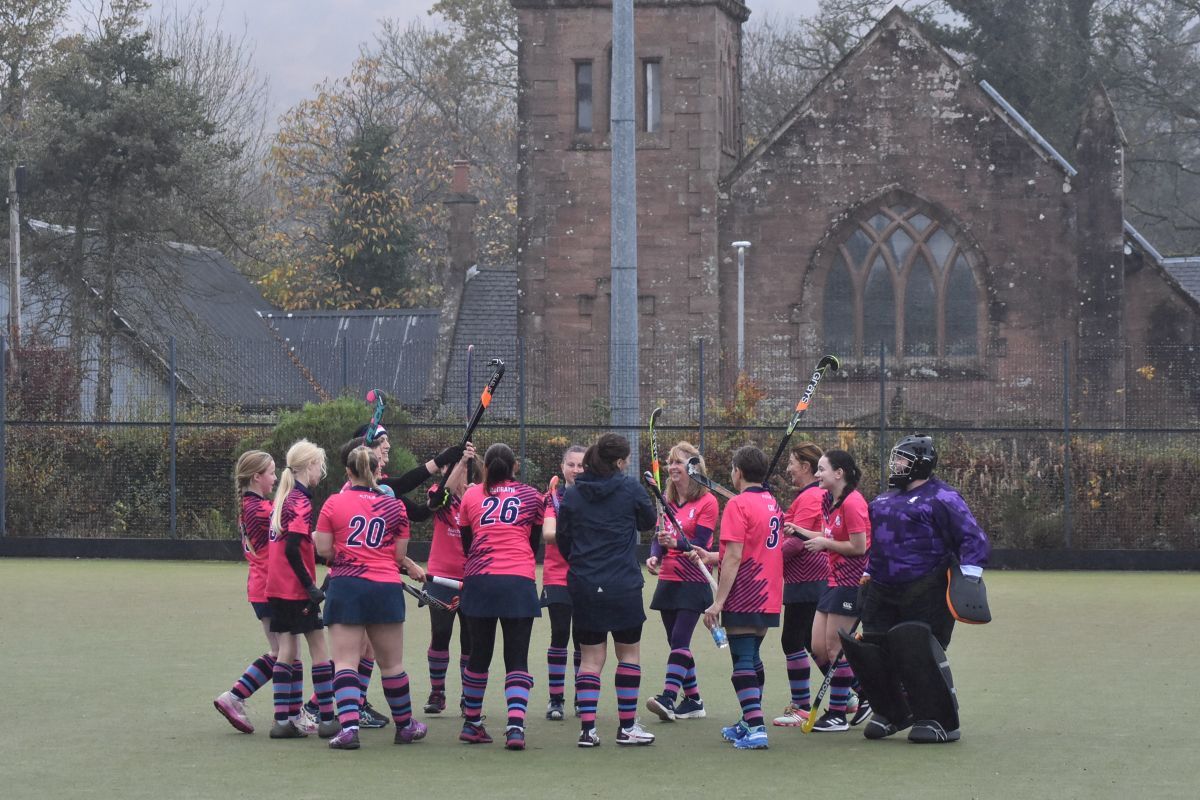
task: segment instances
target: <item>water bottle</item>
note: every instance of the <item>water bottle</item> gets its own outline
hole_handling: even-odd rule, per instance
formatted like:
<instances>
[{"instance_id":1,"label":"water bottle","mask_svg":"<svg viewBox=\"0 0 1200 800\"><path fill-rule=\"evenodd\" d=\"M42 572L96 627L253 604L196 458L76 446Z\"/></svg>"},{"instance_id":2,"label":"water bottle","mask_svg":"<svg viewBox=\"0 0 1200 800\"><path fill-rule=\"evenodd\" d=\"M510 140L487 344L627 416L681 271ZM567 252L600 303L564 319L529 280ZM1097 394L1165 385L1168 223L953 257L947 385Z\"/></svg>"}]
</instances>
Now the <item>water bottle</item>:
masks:
<instances>
[{"instance_id":1,"label":"water bottle","mask_svg":"<svg viewBox=\"0 0 1200 800\"><path fill-rule=\"evenodd\" d=\"M712 637L716 646L720 649L726 648L728 645L728 640L726 631L724 627L719 625L712 628L711 631Z\"/></svg>"}]
</instances>

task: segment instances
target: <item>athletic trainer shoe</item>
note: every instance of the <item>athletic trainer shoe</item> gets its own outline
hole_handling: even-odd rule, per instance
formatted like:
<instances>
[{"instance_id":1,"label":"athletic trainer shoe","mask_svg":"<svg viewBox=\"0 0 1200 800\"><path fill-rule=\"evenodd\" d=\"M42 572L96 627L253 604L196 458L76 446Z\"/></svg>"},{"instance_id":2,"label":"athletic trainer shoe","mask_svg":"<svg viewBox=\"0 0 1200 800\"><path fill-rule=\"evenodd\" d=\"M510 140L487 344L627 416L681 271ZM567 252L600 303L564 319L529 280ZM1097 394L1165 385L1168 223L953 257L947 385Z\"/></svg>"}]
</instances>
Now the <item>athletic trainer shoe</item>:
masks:
<instances>
[{"instance_id":1,"label":"athletic trainer shoe","mask_svg":"<svg viewBox=\"0 0 1200 800\"><path fill-rule=\"evenodd\" d=\"M229 722L238 731L249 734L254 732L254 727L246 715L245 711L244 702L230 691L226 691L213 701L215 707Z\"/></svg>"},{"instance_id":2,"label":"athletic trainer shoe","mask_svg":"<svg viewBox=\"0 0 1200 800\"><path fill-rule=\"evenodd\" d=\"M897 724L890 721L878 713L875 713L867 723L864 729L864 737L873 740L882 739L892 735L910 726L911 722L906 722L903 724Z\"/></svg>"},{"instance_id":3,"label":"athletic trainer shoe","mask_svg":"<svg viewBox=\"0 0 1200 800\"><path fill-rule=\"evenodd\" d=\"M438 714L445 710L446 706L446 696L443 690L431 690L424 706L424 712L430 714Z\"/></svg>"},{"instance_id":4,"label":"athletic trainer shoe","mask_svg":"<svg viewBox=\"0 0 1200 800\"><path fill-rule=\"evenodd\" d=\"M810 715L810 709L793 704L789 704L782 715L774 719L772 723L774 726L785 727L801 727Z\"/></svg>"},{"instance_id":5,"label":"athletic trainer shoe","mask_svg":"<svg viewBox=\"0 0 1200 800\"><path fill-rule=\"evenodd\" d=\"M707 717L703 701L690 698L685 696L678 704L675 708L675 717L677 720L682 719L698 719Z\"/></svg>"},{"instance_id":6,"label":"athletic trainer shoe","mask_svg":"<svg viewBox=\"0 0 1200 800\"><path fill-rule=\"evenodd\" d=\"M740 719L733 725L721 728L721 734L724 739L729 742L735 742L747 735L749 728L745 725L744 720Z\"/></svg>"},{"instance_id":7,"label":"athletic trainer shoe","mask_svg":"<svg viewBox=\"0 0 1200 800\"><path fill-rule=\"evenodd\" d=\"M600 737L594 727L589 729L581 730L577 744L578 747L585 748L599 747L601 743Z\"/></svg>"},{"instance_id":8,"label":"athletic trainer shoe","mask_svg":"<svg viewBox=\"0 0 1200 800\"><path fill-rule=\"evenodd\" d=\"M552 700L548 703L545 719L552 721L562 721L565 715L564 710L564 705L562 701Z\"/></svg>"},{"instance_id":9,"label":"athletic trainer shoe","mask_svg":"<svg viewBox=\"0 0 1200 800\"><path fill-rule=\"evenodd\" d=\"M329 749L350 750L354 750L359 749L360 745L359 736L359 729L356 727L348 727L343 729L329 741Z\"/></svg>"},{"instance_id":10,"label":"athletic trainer shoe","mask_svg":"<svg viewBox=\"0 0 1200 800\"><path fill-rule=\"evenodd\" d=\"M318 723L317 730L318 737L322 739L328 739L337 735L341 730L340 722L336 718L326 721L322 721Z\"/></svg>"},{"instance_id":11,"label":"athletic trainer shoe","mask_svg":"<svg viewBox=\"0 0 1200 800\"><path fill-rule=\"evenodd\" d=\"M849 693L846 705L846 716L850 717L854 715L860 706L860 697L855 691L851 690Z\"/></svg>"},{"instance_id":12,"label":"athletic trainer shoe","mask_svg":"<svg viewBox=\"0 0 1200 800\"><path fill-rule=\"evenodd\" d=\"M760 726L748 727L746 735L733 742L734 749L742 750L763 750L768 749L768 738L765 726Z\"/></svg>"},{"instance_id":13,"label":"athletic trainer shoe","mask_svg":"<svg viewBox=\"0 0 1200 800\"><path fill-rule=\"evenodd\" d=\"M860 703L850 720L850 726L857 726L868 720L872 714L872 709L869 700L864 697L860 699Z\"/></svg>"},{"instance_id":14,"label":"athletic trainer shoe","mask_svg":"<svg viewBox=\"0 0 1200 800\"><path fill-rule=\"evenodd\" d=\"M313 735L319 732L319 720L311 716L302 710L298 717L292 719L295 726L305 735Z\"/></svg>"},{"instance_id":15,"label":"athletic trainer shoe","mask_svg":"<svg viewBox=\"0 0 1200 800\"><path fill-rule=\"evenodd\" d=\"M485 744L492 743L492 739L482 724L478 724L467 721L464 724L459 736L459 740L469 744Z\"/></svg>"},{"instance_id":16,"label":"athletic trainer shoe","mask_svg":"<svg viewBox=\"0 0 1200 800\"><path fill-rule=\"evenodd\" d=\"M409 722L403 726L398 726L395 732L394 739L394 744L408 744L425 738L428 729L426 725L414 719L410 718Z\"/></svg>"},{"instance_id":17,"label":"athletic trainer shoe","mask_svg":"<svg viewBox=\"0 0 1200 800\"><path fill-rule=\"evenodd\" d=\"M676 713L674 700L664 695L658 695L648 699L646 703L647 709L658 716L663 722L673 722L676 718Z\"/></svg>"},{"instance_id":18,"label":"athletic trainer shoe","mask_svg":"<svg viewBox=\"0 0 1200 800\"><path fill-rule=\"evenodd\" d=\"M506 729L505 738L506 736L505 749L510 750L525 750L525 731L523 727L515 725L509 725Z\"/></svg>"},{"instance_id":19,"label":"athletic trainer shoe","mask_svg":"<svg viewBox=\"0 0 1200 800\"><path fill-rule=\"evenodd\" d=\"M386 716L381 714L372 707L369 702L364 702L361 707L360 712L360 727L373 729L386 727L391 720Z\"/></svg>"},{"instance_id":20,"label":"athletic trainer shoe","mask_svg":"<svg viewBox=\"0 0 1200 800\"><path fill-rule=\"evenodd\" d=\"M958 729L946 731L942 725L935 720L921 720L913 723L908 738L910 742L919 743L945 743L958 741L962 735Z\"/></svg>"},{"instance_id":21,"label":"athletic trainer shoe","mask_svg":"<svg viewBox=\"0 0 1200 800\"><path fill-rule=\"evenodd\" d=\"M271 729L268 736L273 739L281 739L304 738L308 735L295 725L294 720L289 720L281 722L276 721Z\"/></svg>"},{"instance_id":22,"label":"athletic trainer shoe","mask_svg":"<svg viewBox=\"0 0 1200 800\"><path fill-rule=\"evenodd\" d=\"M812 730L822 732L839 732L848 730L849 726L845 716L841 713L830 711L826 711L813 727Z\"/></svg>"},{"instance_id":23,"label":"athletic trainer shoe","mask_svg":"<svg viewBox=\"0 0 1200 800\"><path fill-rule=\"evenodd\" d=\"M636 746L653 744L655 738L654 734L650 733L643 729L636 720L633 724L628 727L620 728L616 737L616 743L619 745L632 745Z\"/></svg>"}]
</instances>

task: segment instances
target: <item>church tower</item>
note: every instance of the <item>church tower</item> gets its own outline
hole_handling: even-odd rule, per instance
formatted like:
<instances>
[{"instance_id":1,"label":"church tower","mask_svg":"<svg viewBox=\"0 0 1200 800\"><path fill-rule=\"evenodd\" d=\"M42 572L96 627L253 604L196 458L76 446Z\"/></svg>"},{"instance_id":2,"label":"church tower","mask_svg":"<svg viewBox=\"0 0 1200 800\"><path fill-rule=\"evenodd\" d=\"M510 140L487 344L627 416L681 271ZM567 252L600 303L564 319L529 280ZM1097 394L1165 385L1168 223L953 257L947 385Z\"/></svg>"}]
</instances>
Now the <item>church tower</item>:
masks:
<instances>
[{"instance_id":1,"label":"church tower","mask_svg":"<svg viewBox=\"0 0 1200 800\"><path fill-rule=\"evenodd\" d=\"M519 22L519 324L528 352L529 391L545 388L544 396L530 395L533 407L574 395L583 403L607 395L610 250L610 96L612 10L610 0L512 0ZM639 336L643 406L686 398L694 387L659 384L655 373L678 375L683 364L695 364L698 337L708 339L715 359L719 313L718 274L718 185L741 156L740 83L741 28L750 12L740 0L635 0Z\"/></svg>"}]
</instances>

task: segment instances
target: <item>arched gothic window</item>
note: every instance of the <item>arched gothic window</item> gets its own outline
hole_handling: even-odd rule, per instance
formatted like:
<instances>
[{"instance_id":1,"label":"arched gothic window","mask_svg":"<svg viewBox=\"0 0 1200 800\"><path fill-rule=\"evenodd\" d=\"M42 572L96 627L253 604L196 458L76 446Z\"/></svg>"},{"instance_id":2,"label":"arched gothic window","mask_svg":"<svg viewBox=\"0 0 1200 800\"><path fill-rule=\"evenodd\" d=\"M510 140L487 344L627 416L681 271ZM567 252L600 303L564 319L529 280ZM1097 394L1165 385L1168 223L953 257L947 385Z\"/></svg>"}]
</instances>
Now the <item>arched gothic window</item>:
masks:
<instances>
[{"instance_id":1,"label":"arched gothic window","mask_svg":"<svg viewBox=\"0 0 1200 800\"><path fill-rule=\"evenodd\" d=\"M861 357L876 353L881 340L889 356L916 358L972 357L978 355L982 291L962 245L940 222L921 209L904 204L879 207L870 217L861 217L839 243L824 284L823 326L825 345L832 352Z\"/></svg>"}]
</instances>

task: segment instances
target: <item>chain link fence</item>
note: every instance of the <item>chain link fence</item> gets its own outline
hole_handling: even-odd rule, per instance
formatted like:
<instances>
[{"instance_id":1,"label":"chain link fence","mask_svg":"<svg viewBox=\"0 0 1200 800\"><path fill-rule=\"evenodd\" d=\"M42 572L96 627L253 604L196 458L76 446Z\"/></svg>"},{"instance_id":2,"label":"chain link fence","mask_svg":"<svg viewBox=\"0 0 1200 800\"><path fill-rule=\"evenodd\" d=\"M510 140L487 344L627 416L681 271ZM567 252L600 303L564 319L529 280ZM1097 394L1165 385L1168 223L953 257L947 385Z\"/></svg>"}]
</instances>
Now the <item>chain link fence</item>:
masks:
<instances>
[{"instance_id":1,"label":"chain link fence","mask_svg":"<svg viewBox=\"0 0 1200 800\"><path fill-rule=\"evenodd\" d=\"M474 345L471 359L455 356L443 387L428 386L435 341L374 341L368 346L307 341L302 348L230 342L223 349L171 346L168 358L155 360L131 347L114 347L109 378L101 382L99 364L67 358L62 350L27 348L10 354L3 384L0 534L17 537L236 539L236 508L231 471L239 451L266 440L283 415L310 403L344 395L361 399L368 388L382 388L411 421L399 426L394 409L385 420L394 443L422 459L457 441L490 371L488 359L502 352L508 371L475 438L481 447L502 440L519 452L522 479L544 487L568 445L589 443L613 426L608 394L609 351L579 340L498 338ZM918 429L933 434L940 450L939 475L961 491L997 547L1028 549L1196 550L1200 545L1200 364L1195 347L1157 348L1149 360L1125 351L1074 351L1063 343L1049 343L1027 352L993 352L978 360L933 363L898 359L881 349L872 357L846 362L822 381L796 437L851 451L864 470L862 489L869 498L883 490L888 449L898 437ZM666 408L658 426L661 456L680 439L700 445L715 479L727 481L730 454L740 445L754 443L772 454L821 353L763 347L746 353L742 376L708 341L665 342L639 350L642 421L658 404ZM638 424L638 464L649 464L649 440ZM793 496L780 469L774 479L781 499ZM349 428L324 446L334 453Z\"/></svg>"}]
</instances>

